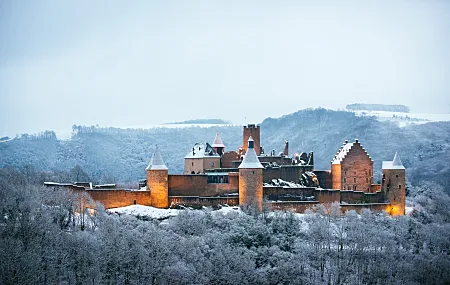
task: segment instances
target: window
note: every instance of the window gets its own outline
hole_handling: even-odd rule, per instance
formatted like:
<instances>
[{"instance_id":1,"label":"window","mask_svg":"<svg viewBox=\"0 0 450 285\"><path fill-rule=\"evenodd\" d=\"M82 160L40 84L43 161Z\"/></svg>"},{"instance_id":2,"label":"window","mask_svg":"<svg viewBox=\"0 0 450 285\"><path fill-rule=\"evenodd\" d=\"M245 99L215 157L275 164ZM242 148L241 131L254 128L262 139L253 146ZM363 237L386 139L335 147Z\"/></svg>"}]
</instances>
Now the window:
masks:
<instances>
[{"instance_id":1,"label":"window","mask_svg":"<svg viewBox=\"0 0 450 285\"><path fill-rule=\"evenodd\" d=\"M356 190L356 185L354 185L353 188L353 190Z\"/></svg>"},{"instance_id":2,"label":"window","mask_svg":"<svg viewBox=\"0 0 450 285\"><path fill-rule=\"evenodd\" d=\"M398 178L398 175L396 175L396 178Z\"/></svg>"},{"instance_id":3,"label":"window","mask_svg":"<svg viewBox=\"0 0 450 285\"><path fill-rule=\"evenodd\" d=\"M368 171L365 171L365 175L367 176L368 175Z\"/></svg>"},{"instance_id":4,"label":"window","mask_svg":"<svg viewBox=\"0 0 450 285\"><path fill-rule=\"evenodd\" d=\"M344 171L344 175L346 175L346 171Z\"/></svg>"},{"instance_id":5,"label":"window","mask_svg":"<svg viewBox=\"0 0 450 285\"><path fill-rule=\"evenodd\" d=\"M224 184L228 183L228 175L226 174L222 174L224 175L208 175L207 182L208 183L219 183Z\"/></svg>"},{"instance_id":6,"label":"window","mask_svg":"<svg viewBox=\"0 0 450 285\"><path fill-rule=\"evenodd\" d=\"M344 184L346 181L346 177L344 177L343 180Z\"/></svg>"},{"instance_id":7,"label":"window","mask_svg":"<svg viewBox=\"0 0 450 285\"><path fill-rule=\"evenodd\" d=\"M351 186L348 186L348 190L351 190Z\"/></svg>"},{"instance_id":8,"label":"window","mask_svg":"<svg viewBox=\"0 0 450 285\"><path fill-rule=\"evenodd\" d=\"M214 167L214 162L213 163L212 161L211 166Z\"/></svg>"},{"instance_id":9,"label":"window","mask_svg":"<svg viewBox=\"0 0 450 285\"><path fill-rule=\"evenodd\" d=\"M368 180L370 179L366 178L366 183L370 182Z\"/></svg>"},{"instance_id":10,"label":"window","mask_svg":"<svg viewBox=\"0 0 450 285\"><path fill-rule=\"evenodd\" d=\"M399 185L399 189L403 188L402 187L402 185Z\"/></svg>"},{"instance_id":11,"label":"window","mask_svg":"<svg viewBox=\"0 0 450 285\"><path fill-rule=\"evenodd\" d=\"M369 170L369 174L371 177L371 170Z\"/></svg>"},{"instance_id":12,"label":"window","mask_svg":"<svg viewBox=\"0 0 450 285\"><path fill-rule=\"evenodd\" d=\"M356 183L356 178L354 178L354 182Z\"/></svg>"}]
</instances>

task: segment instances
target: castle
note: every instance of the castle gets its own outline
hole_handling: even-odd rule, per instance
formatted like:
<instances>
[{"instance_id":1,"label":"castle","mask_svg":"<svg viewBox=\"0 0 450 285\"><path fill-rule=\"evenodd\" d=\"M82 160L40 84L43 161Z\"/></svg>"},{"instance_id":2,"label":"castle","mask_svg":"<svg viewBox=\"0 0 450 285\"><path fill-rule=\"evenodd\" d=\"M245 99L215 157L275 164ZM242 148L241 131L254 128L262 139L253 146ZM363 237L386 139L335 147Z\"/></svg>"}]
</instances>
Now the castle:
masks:
<instances>
[{"instance_id":1,"label":"castle","mask_svg":"<svg viewBox=\"0 0 450 285\"><path fill-rule=\"evenodd\" d=\"M179 205L194 207L227 205L232 206L251 206L260 211L264 209L302 212L318 204L339 203L342 211L353 210L359 211L364 208L376 211L385 211L391 215L405 215L406 177L405 169L397 153L392 161L384 161L382 165L382 175L381 184L373 184L373 161L359 141L350 142L345 141L331 161L331 170L315 170L313 153L303 153L289 157L289 141L285 141L284 150L275 156L275 151L265 154L260 138L260 126L251 124L243 127L243 145L236 151L225 151L225 147L218 132L213 143L195 144L184 158L184 174L169 174L157 146L146 169L146 177L140 190L124 189L112 189L105 187L94 189L88 185L73 184L69 187L76 191L85 191L96 201L103 203L107 209L137 204L163 208ZM54 182L47 186L57 186Z\"/></svg>"}]
</instances>

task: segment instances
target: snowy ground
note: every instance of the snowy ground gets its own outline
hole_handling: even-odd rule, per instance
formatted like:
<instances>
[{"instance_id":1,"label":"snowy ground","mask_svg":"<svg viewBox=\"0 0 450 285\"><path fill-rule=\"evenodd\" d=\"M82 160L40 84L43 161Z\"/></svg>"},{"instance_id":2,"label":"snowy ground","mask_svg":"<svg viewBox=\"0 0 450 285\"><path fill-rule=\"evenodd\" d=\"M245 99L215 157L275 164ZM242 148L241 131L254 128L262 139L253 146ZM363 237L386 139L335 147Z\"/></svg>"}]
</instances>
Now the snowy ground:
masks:
<instances>
[{"instance_id":1,"label":"snowy ground","mask_svg":"<svg viewBox=\"0 0 450 285\"><path fill-rule=\"evenodd\" d=\"M177 215L184 210L180 209L163 209L155 208L150 206L136 205L129 206L117 208L112 208L107 211L113 213L126 214L136 216L146 217L148 218L161 220L169 218ZM239 207L223 207L220 209L213 212L227 214L231 212L240 212Z\"/></svg>"},{"instance_id":2,"label":"snowy ground","mask_svg":"<svg viewBox=\"0 0 450 285\"><path fill-rule=\"evenodd\" d=\"M381 121L391 121L397 123L401 127L403 127L412 124L423 124L429 122L450 121L450 114L439 114L417 113L390 112L386 111L354 111L348 110L349 112L353 112L359 116L373 116L377 117Z\"/></svg>"}]
</instances>

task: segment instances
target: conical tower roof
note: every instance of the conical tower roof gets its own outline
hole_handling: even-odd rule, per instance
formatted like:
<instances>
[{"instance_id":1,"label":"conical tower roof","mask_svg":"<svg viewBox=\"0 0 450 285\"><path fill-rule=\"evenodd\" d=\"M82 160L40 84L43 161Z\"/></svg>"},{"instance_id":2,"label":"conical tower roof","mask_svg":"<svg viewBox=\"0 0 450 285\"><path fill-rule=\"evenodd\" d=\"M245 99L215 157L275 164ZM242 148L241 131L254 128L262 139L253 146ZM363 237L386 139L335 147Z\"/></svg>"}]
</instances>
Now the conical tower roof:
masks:
<instances>
[{"instance_id":1,"label":"conical tower roof","mask_svg":"<svg viewBox=\"0 0 450 285\"><path fill-rule=\"evenodd\" d=\"M219 147L223 148L225 147L221 139L219 132L217 132L213 143L212 146L213 147Z\"/></svg>"},{"instance_id":2,"label":"conical tower roof","mask_svg":"<svg viewBox=\"0 0 450 285\"><path fill-rule=\"evenodd\" d=\"M397 152L396 152L394 156L394 157L393 161L383 161L382 165L382 169L405 169Z\"/></svg>"},{"instance_id":3,"label":"conical tower roof","mask_svg":"<svg viewBox=\"0 0 450 285\"><path fill-rule=\"evenodd\" d=\"M393 167L404 168L404 167L399 156L397 152L396 151L393 161Z\"/></svg>"},{"instance_id":4,"label":"conical tower roof","mask_svg":"<svg viewBox=\"0 0 450 285\"><path fill-rule=\"evenodd\" d=\"M248 148L246 152L242 162L239 167L239 169L260 169L264 168L260 162L254 149L254 141L251 136L250 136L248 140Z\"/></svg>"},{"instance_id":5,"label":"conical tower roof","mask_svg":"<svg viewBox=\"0 0 450 285\"><path fill-rule=\"evenodd\" d=\"M148 166L146 169L147 170L168 170L168 169L165 164L159 151L159 149L157 145L152 156Z\"/></svg>"}]
</instances>

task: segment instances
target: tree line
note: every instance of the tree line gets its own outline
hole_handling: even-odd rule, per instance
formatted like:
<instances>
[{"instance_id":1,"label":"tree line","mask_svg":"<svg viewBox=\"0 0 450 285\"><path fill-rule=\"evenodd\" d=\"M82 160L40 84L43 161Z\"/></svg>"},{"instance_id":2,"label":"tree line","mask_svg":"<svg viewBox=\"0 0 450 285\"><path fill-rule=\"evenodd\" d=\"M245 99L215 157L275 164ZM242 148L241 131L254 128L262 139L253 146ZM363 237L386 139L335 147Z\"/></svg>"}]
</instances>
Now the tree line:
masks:
<instances>
[{"instance_id":1,"label":"tree line","mask_svg":"<svg viewBox=\"0 0 450 285\"><path fill-rule=\"evenodd\" d=\"M33 179L12 168L2 168L0 175L0 284L448 284L450 280L450 225L450 198L438 185L430 184L411 188L407 203L415 205L415 211L409 216L392 218L384 214L364 211L359 215L352 211L341 215L338 204L321 205L304 216L288 212L270 212L236 211L224 214L209 209L180 211L179 215L163 221L105 212L99 204L94 206L88 197L80 197L62 189L44 188L33 183Z\"/></svg>"}]
</instances>

